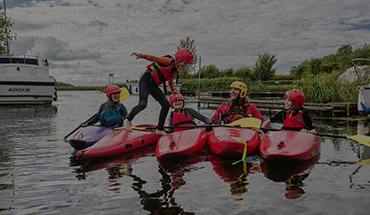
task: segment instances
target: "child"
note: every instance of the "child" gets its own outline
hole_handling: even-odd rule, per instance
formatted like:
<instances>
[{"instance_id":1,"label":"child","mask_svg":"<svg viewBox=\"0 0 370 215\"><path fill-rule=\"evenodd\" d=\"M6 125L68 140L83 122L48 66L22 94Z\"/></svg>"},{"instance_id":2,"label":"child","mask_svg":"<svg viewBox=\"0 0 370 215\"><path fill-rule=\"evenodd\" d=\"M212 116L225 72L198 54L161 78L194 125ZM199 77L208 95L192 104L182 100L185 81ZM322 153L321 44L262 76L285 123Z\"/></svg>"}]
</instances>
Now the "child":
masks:
<instances>
[{"instance_id":1,"label":"child","mask_svg":"<svg viewBox=\"0 0 370 215\"><path fill-rule=\"evenodd\" d=\"M141 58L154 62L147 66L147 69L140 79L139 84L139 102L130 112L125 122L125 128L129 130L131 129L132 123L131 122L137 114L146 108L149 94L153 96L156 101L160 103L161 107L156 133L159 134L164 134L164 125L170 106L170 105L165 95L158 86L163 83L165 94L166 92L166 81L168 81L169 86L172 93L174 93L173 79L177 74L179 70L185 68L185 66L192 64L194 60L194 54L190 50L185 48L181 48L175 53L175 57L168 55L162 57L158 57L150 55L138 53L132 53L131 55L137 58Z\"/></svg>"},{"instance_id":2,"label":"child","mask_svg":"<svg viewBox=\"0 0 370 215\"><path fill-rule=\"evenodd\" d=\"M175 93L171 95L169 99L171 108L175 109L171 113L169 119L169 125L170 127L175 126L192 126L196 125L194 121L192 120L195 118L203 122L208 125L212 122L209 119L192 108L185 108L185 102L183 96L179 93ZM169 131L170 132L184 130L188 128L174 128Z\"/></svg>"},{"instance_id":3,"label":"child","mask_svg":"<svg viewBox=\"0 0 370 215\"><path fill-rule=\"evenodd\" d=\"M230 101L224 103L219 106L214 114L211 118L212 123L218 124L222 122L225 124L227 124L242 118L247 117L253 117L259 119L263 122L264 118L256 106L248 102L248 98L247 95L248 89L245 83L238 81L234 81L230 86Z\"/></svg>"},{"instance_id":4,"label":"child","mask_svg":"<svg viewBox=\"0 0 370 215\"><path fill-rule=\"evenodd\" d=\"M87 125L92 125L99 121L101 126L112 128L117 127L123 126L123 122L127 115L127 111L126 107L122 104L120 102L120 94L121 90L118 86L114 85L111 85L106 88L105 93L106 93L107 101L100 105L99 109L95 116L88 121L84 123L81 124L82 127L89 126Z\"/></svg>"},{"instance_id":5,"label":"child","mask_svg":"<svg viewBox=\"0 0 370 215\"><path fill-rule=\"evenodd\" d=\"M312 121L310 117L303 107L304 101L304 94L300 91L296 89L293 89L286 92L285 99L286 97L285 104L285 109L279 112L269 119L264 122L261 127L264 128L268 126L272 122L282 122L283 124L282 129L289 130L295 130L313 133L317 133L313 125L312 126Z\"/></svg>"}]
</instances>

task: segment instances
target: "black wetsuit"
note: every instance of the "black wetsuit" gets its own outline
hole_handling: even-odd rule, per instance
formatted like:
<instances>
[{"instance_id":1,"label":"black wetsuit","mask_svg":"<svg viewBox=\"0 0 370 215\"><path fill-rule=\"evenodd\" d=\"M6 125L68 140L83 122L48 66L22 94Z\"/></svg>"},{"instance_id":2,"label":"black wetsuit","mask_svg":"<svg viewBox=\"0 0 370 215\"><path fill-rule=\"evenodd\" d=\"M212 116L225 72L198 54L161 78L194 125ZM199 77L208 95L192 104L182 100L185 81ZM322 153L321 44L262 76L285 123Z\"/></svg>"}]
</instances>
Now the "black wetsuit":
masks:
<instances>
[{"instance_id":1,"label":"black wetsuit","mask_svg":"<svg viewBox=\"0 0 370 215\"><path fill-rule=\"evenodd\" d=\"M165 95L155 83L149 71L146 71L140 79L139 84L139 102L130 112L127 118L131 122L135 116L140 112L146 108L149 94L153 96L155 100L159 102L162 108L161 109L159 117L159 121L157 127L158 130L163 130L164 128L165 119L166 119L170 106L170 105Z\"/></svg>"}]
</instances>

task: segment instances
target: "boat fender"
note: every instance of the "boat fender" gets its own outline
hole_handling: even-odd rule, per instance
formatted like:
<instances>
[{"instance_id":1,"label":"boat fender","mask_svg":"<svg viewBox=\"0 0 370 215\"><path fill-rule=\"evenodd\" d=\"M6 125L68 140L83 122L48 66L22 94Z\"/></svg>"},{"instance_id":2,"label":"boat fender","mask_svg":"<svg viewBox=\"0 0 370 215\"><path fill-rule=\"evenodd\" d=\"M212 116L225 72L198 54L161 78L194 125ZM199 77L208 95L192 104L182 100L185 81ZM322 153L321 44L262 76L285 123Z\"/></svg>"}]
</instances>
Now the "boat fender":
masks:
<instances>
[{"instance_id":1,"label":"boat fender","mask_svg":"<svg viewBox=\"0 0 370 215\"><path fill-rule=\"evenodd\" d=\"M285 147L285 145L284 141L280 141L277 147L278 147L278 150L280 150Z\"/></svg>"}]
</instances>

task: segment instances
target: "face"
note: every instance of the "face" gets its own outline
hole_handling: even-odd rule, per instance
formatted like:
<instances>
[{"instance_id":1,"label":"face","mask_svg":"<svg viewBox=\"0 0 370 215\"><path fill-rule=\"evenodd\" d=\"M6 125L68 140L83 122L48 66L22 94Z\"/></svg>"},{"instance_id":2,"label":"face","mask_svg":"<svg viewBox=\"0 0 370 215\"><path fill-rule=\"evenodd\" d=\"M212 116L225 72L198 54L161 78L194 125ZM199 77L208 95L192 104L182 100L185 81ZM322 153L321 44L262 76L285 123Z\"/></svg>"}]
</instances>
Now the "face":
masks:
<instances>
[{"instance_id":1,"label":"face","mask_svg":"<svg viewBox=\"0 0 370 215\"><path fill-rule=\"evenodd\" d=\"M178 68L179 70L185 68L187 64L184 62L180 62L176 63L177 70Z\"/></svg>"},{"instance_id":2,"label":"face","mask_svg":"<svg viewBox=\"0 0 370 215\"><path fill-rule=\"evenodd\" d=\"M230 88L230 99L233 100L238 99L240 94L241 90L236 88Z\"/></svg>"},{"instance_id":3,"label":"face","mask_svg":"<svg viewBox=\"0 0 370 215\"><path fill-rule=\"evenodd\" d=\"M118 93L112 93L111 96L113 102L119 102L120 100L120 92L116 92Z\"/></svg>"},{"instance_id":4,"label":"face","mask_svg":"<svg viewBox=\"0 0 370 215\"><path fill-rule=\"evenodd\" d=\"M182 109L184 104L182 100L178 100L174 102L173 101L173 105L174 109L179 110L177 109Z\"/></svg>"},{"instance_id":5,"label":"face","mask_svg":"<svg viewBox=\"0 0 370 215\"><path fill-rule=\"evenodd\" d=\"M286 99L285 102L285 109L290 111L295 109L295 102L292 100Z\"/></svg>"}]
</instances>

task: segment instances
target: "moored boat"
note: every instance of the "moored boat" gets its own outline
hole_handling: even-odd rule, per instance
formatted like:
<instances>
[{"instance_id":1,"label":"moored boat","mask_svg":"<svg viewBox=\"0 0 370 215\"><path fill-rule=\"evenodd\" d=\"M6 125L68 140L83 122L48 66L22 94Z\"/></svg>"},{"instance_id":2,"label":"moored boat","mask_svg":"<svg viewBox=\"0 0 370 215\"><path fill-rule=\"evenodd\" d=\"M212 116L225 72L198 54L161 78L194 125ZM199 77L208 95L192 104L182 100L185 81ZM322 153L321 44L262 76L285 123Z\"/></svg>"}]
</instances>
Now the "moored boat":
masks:
<instances>
[{"instance_id":1,"label":"moored boat","mask_svg":"<svg viewBox=\"0 0 370 215\"><path fill-rule=\"evenodd\" d=\"M241 158L243 155L245 149L246 151L246 155L250 155L255 154L257 150L260 143L260 136L258 132L254 130L245 128L229 127L217 127L213 128L208 137L208 145L211 153L224 157L234 157Z\"/></svg>"},{"instance_id":2,"label":"moored boat","mask_svg":"<svg viewBox=\"0 0 370 215\"><path fill-rule=\"evenodd\" d=\"M117 155L136 150L156 143L161 135L155 133L154 129L147 130L137 129L133 128L132 130L120 129L106 135L92 146L88 148L81 150L77 151L75 154L77 158L96 158ZM156 127L153 124L152 127Z\"/></svg>"},{"instance_id":3,"label":"moored boat","mask_svg":"<svg viewBox=\"0 0 370 215\"><path fill-rule=\"evenodd\" d=\"M179 131L164 135L158 140L156 147L156 157L159 159L166 159L184 157L195 155L199 153L206 148L208 132L203 129L190 129L188 130Z\"/></svg>"},{"instance_id":4,"label":"moored boat","mask_svg":"<svg viewBox=\"0 0 370 215\"><path fill-rule=\"evenodd\" d=\"M262 137L261 142L259 149L260 154L264 159L271 160L308 160L313 157L317 156L320 152L320 137L316 135L305 132L294 131L284 130L279 131L269 131Z\"/></svg>"},{"instance_id":5,"label":"moored boat","mask_svg":"<svg viewBox=\"0 0 370 215\"><path fill-rule=\"evenodd\" d=\"M36 56L0 56L0 105L19 105L42 104L50 104L57 99L55 84L56 82L54 78L49 75L49 64L47 60Z\"/></svg>"}]
</instances>

